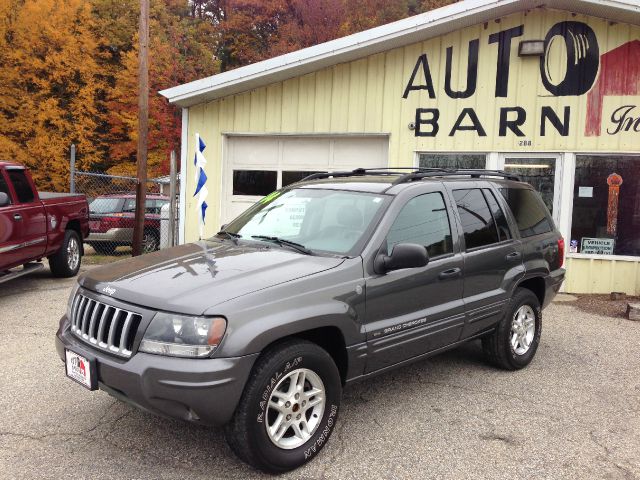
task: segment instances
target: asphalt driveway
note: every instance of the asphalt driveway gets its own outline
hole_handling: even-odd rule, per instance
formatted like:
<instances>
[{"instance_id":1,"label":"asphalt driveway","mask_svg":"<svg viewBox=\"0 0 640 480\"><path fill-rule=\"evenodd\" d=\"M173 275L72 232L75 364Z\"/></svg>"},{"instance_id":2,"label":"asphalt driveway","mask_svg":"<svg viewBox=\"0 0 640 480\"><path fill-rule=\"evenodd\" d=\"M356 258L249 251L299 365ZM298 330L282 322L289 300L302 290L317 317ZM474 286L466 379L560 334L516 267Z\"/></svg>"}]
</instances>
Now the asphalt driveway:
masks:
<instances>
[{"instance_id":1,"label":"asphalt driveway","mask_svg":"<svg viewBox=\"0 0 640 480\"><path fill-rule=\"evenodd\" d=\"M519 478L640 479L640 324L621 319L586 314L569 303L556 303L545 311L541 346L533 363L521 372L503 372L485 365L477 343L346 388L338 428L322 453L309 465L280 478L331 479ZM0 285L0 477L9 479L56 478L217 478L232 479L265 478L236 459L226 445L221 431L158 418L121 403L102 392L89 392L65 378L63 365L55 352L54 334L74 280L55 280L46 272Z\"/></svg>"}]
</instances>

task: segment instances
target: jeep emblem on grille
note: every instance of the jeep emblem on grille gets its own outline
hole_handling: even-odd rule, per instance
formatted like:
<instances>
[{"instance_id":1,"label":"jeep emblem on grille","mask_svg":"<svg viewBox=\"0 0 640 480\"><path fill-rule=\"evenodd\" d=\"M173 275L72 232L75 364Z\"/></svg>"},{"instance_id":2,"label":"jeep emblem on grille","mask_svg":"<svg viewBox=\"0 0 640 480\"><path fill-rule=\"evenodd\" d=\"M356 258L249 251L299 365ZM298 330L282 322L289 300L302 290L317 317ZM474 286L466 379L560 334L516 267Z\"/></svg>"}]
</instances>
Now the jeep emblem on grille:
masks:
<instances>
[{"instance_id":1,"label":"jeep emblem on grille","mask_svg":"<svg viewBox=\"0 0 640 480\"><path fill-rule=\"evenodd\" d=\"M116 291L116 289L108 286L102 289L103 294L104 293L112 296Z\"/></svg>"}]
</instances>

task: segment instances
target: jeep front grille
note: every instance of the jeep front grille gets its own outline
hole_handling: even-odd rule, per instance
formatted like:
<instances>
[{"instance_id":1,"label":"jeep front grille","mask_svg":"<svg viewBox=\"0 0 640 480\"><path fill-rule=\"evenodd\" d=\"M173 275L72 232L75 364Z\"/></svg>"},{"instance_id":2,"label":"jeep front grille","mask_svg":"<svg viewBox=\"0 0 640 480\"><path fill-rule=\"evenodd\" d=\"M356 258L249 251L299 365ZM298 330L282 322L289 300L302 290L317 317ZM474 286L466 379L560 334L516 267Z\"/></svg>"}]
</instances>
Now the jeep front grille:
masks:
<instances>
[{"instance_id":1,"label":"jeep front grille","mask_svg":"<svg viewBox=\"0 0 640 480\"><path fill-rule=\"evenodd\" d=\"M77 294L73 302L70 321L72 334L84 341L99 349L127 358L131 356L135 336L142 318L140 314L117 308L89 298L81 294Z\"/></svg>"}]
</instances>

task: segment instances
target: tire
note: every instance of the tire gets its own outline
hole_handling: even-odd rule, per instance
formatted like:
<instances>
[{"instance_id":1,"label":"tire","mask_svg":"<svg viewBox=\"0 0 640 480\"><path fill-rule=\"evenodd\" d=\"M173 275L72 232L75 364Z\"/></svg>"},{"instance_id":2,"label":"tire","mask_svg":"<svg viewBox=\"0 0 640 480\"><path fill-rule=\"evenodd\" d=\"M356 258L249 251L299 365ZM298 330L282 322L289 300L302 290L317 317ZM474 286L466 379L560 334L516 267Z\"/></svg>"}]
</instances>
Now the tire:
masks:
<instances>
[{"instance_id":1,"label":"tire","mask_svg":"<svg viewBox=\"0 0 640 480\"><path fill-rule=\"evenodd\" d=\"M94 249L96 253L103 255L112 255L114 254L117 247L114 245L106 243L91 243L90 246Z\"/></svg>"},{"instance_id":2,"label":"tire","mask_svg":"<svg viewBox=\"0 0 640 480\"><path fill-rule=\"evenodd\" d=\"M489 336L482 339L483 351L488 361L497 367L507 370L517 370L525 367L533 360L540 341L542 326L542 316L540 303L536 295L528 289L518 288L511 299L505 316L499 323L495 331Z\"/></svg>"},{"instance_id":3,"label":"tire","mask_svg":"<svg viewBox=\"0 0 640 480\"><path fill-rule=\"evenodd\" d=\"M82 248L80 242L80 238L77 232L73 230L66 230L61 247L54 255L48 257L51 273L56 277L66 278L76 276L80 268L82 253Z\"/></svg>"},{"instance_id":4,"label":"tire","mask_svg":"<svg viewBox=\"0 0 640 480\"><path fill-rule=\"evenodd\" d=\"M238 406L231 421L225 428L227 443L238 457L255 468L268 473L281 473L297 468L316 456L329 439L337 420L342 390L341 378L334 361L326 351L315 344L302 340L293 340L278 344L263 353L254 366ZM300 379L301 373L305 373L304 390L310 393L312 388L324 388L324 404L320 395L294 397L295 390L290 394L285 392L291 388L293 379ZM307 430L301 429L302 423L296 421L298 417L306 419ZM274 438L266 431L270 427L274 427L275 434ZM294 431L293 423L299 426L299 437ZM281 417L282 421L280 432L275 429ZM272 406L274 399L279 405L277 410ZM287 415L291 415L291 421L287 422ZM273 392L282 392L278 397Z\"/></svg>"},{"instance_id":5,"label":"tire","mask_svg":"<svg viewBox=\"0 0 640 480\"><path fill-rule=\"evenodd\" d=\"M144 230L143 236L142 251L144 253L150 253L159 249L159 235L157 231L153 230Z\"/></svg>"}]
</instances>

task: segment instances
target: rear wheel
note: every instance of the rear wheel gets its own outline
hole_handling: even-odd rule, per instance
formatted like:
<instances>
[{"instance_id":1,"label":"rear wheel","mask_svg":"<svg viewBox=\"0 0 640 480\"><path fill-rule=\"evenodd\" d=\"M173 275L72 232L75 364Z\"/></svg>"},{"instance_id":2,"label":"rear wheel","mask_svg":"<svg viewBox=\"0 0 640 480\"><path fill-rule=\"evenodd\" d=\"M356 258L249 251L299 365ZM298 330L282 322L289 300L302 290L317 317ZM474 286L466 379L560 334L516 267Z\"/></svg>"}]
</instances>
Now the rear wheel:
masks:
<instances>
[{"instance_id":1,"label":"rear wheel","mask_svg":"<svg viewBox=\"0 0 640 480\"><path fill-rule=\"evenodd\" d=\"M66 230L64 238L61 247L56 253L48 258L51 271L54 276L59 277L73 277L78 273L80 266L82 253L79 235L73 230Z\"/></svg>"},{"instance_id":2,"label":"rear wheel","mask_svg":"<svg viewBox=\"0 0 640 480\"><path fill-rule=\"evenodd\" d=\"M149 253L155 251L159 249L159 234L154 230L145 230L143 236L143 253Z\"/></svg>"},{"instance_id":3,"label":"rear wheel","mask_svg":"<svg viewBox=\"0 0 640 480\"><path fill-rule=\"evenodd\" d=\"M540 302L535 294L528 289L518 288L512 298L505 316L491 335L482 339L483 350L488 360L498 367L509 370L515 370L525 367L533 360L539 344L542 326L541 322L542 318Z\"/></svg>"},{"instance_id":4,"label":"rear wheel","mask_svg":"<svg viewBox=\"0 0 640 480\"><path fill-rule=\"evenodd\" d=\"M238 407L231 422L226 428L227 441L238 457L258 469L271 473L280 473L294 469L310 460L318 454L331 435L337 419L342 387L339 372L333 360L325 350L310 342L297 340L280 344L266 351L258 360L247 383Z\"/></svg>"}]
</instances>

